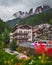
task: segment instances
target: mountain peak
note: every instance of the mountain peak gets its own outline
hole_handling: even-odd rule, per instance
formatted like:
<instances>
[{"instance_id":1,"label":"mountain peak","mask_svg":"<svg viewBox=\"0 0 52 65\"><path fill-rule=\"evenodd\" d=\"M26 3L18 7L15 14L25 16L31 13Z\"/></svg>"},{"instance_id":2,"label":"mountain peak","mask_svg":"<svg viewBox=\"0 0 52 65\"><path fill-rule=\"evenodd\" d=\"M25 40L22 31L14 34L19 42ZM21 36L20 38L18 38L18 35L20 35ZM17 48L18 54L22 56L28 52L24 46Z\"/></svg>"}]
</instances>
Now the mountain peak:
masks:
<instances>
[{"instance_id":1,"label":"mountain peak","mask_svg":"<svg viewBox=\"0 0 52 65\"><path fill-rule=\"evenodd\" d=\"M13 16L16 18L18 18L22 19L34 14L38 14L43 12L51 8L50 7L49 5L45 5L41 6L38 6L33 13L33 8L30 9L29 12L25 12L19 11L14 13Z\"/></svg>"}]
</instances>

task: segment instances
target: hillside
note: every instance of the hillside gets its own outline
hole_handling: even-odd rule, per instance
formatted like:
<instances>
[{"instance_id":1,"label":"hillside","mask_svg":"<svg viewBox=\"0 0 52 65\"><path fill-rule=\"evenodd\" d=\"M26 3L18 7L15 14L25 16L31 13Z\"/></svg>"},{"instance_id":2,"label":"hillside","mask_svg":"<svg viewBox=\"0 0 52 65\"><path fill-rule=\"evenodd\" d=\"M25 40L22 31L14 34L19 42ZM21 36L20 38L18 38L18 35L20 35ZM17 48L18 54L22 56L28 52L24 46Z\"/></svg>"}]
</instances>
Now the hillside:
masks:
<instances>
[{"instance_id":1,"label":"hillside","mask_svg":"<svg viewBox=\"0 0 52 65\"><path fill-rule=\"evenodd\" d=\"M13 27L17 24L19 24L21 20L22 19L17 18L12 20L7 21L8 26L12 28Z\"/></svg>"},{"instance_id":2,"label":"hillside","mask_svg":"<svg viewBox=\"0 0 52 65\"><path fill-rule=\"evenodd\" d=\"M22 21L20 24L26 24L34 26L35 25L42 23L48 23L52 24L52 9L50 9L40 14L36 14L35 16L35 14L24 19Z\"/></svg>"},{"instance_id":3,"label":"hillside","mask_svg":"<svg viewBox=\"0 0 52 65\"><path fill-rule=\"evenodd\" d=\"M22 19L17 18L12 20L7 21L7 24L11 27L13 27L17 24L27 24L33 26L37 24L44 23L48 23L52 24L52 9L50 9L40 14L35 14L23 19Z\"/></svg>"},{"instance_id":4,"label":"hillside","mask_svg":"<svg viewBox=\"0 0 52 65\"><path fill-rule=\"evenodd\" d=\"M7 24L7 23L0 19L0 34L4 32L4 31L6 27L9 31L9 28Z\"/></svg>"}]
</instances>

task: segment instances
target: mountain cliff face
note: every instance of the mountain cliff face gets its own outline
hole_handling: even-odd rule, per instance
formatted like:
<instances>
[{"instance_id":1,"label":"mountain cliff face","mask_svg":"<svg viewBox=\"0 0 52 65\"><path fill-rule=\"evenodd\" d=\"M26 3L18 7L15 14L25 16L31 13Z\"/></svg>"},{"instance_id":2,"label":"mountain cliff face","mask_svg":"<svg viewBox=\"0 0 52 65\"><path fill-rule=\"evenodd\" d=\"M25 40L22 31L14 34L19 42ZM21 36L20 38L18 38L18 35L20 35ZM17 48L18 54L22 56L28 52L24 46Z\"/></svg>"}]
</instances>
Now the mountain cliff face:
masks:
<instances>
[{"instance_id":1,"label":"mountain cliff face","mask_svg":"<svg viewBox=\"0 0 52 65\"><path fill-rule=\"evenodd\" d=\"M42 7L39 7L35 10L38 10L39 12L39 8L41 9L43 10L42 12L37 14L36 12L36 14L32 14L33 12L33 9L30 10L29 13L26 13L29 15L28 17L21 18L17 18L12 20L7 21L7 24L12 28L17 24L27 24L33 26L37 24L44 23L51 23L52 25L52 8L51 8L47 6L48 7L44 6L43 8L45 8L43 9L42 8ZM22 15L23 15L21 11L20 13ZM30 15L29 14L31 13L31 15Z\"/></svg>"},{"instance_id":2,"label":"mountain cliff face","mask_svg":"<svg viewBox=\"0 0 52 65\"><path fill-rule=\"evenodd\" d=\"M23 19L29 16L35 14L33 12L33 8L31 8L29 12L25 12L19 11L13 14L13 15L15 18L19 18Z\"/></svg>"},{"instance_id":3,"label":"mountain cliff face","mask_svg":"<svg viewBox=\"0 0 52 65\"><path fill-rule=\"evenodd\" d=\"M36 14L32 15L22 20L21 24L26 24L34 26L35 25L43 23L48 23L52 24L52 9L50 9L43 12L44 13Z\"/></svg>"},{"instance_id":4,"label":"mountain cliff face","mask_svg":"<svg viewBox=\"0 0 52 65\"><path fill-rule=\"evenodd\" d=\"M19 18L23 19L31 15L38 14L43 12L51 8L49 7L51 6L45 5L41 6L38 6L34 11L33 13L33 8L30 9L29 12L25 12L19 11L13 14L13 15L15 18Z\"/></svg>"}]
</instances>

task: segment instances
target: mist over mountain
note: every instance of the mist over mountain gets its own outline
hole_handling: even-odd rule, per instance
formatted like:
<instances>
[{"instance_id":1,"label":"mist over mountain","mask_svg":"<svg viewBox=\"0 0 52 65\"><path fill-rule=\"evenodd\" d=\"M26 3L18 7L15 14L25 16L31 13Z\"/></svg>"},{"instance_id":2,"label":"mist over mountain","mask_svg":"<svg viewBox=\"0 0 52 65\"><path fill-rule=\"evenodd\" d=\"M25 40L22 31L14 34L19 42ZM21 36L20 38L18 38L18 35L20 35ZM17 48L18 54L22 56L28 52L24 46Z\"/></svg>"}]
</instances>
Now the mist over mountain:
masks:
<instances>
[{"instance_id":1,"label":"mist over mountain","mask_svg":"<svg viewBox=\"0 0 52 65\"><path fill-rule=\"evenodd\" d=\"M48 5L52 8L52 0L44 0L43 4L47 4Z\"/></svg>"},{"instance_id":2,"label":"mist over mountain","mask_svg":"<svg viewBox=\"0 0 52 65\"><path fill-rule=\"evenodd\" d=\"M5 0L0 0L0 18L6 21L7 20L13 19L13 14L18 11L29 11L30 7L31 8L37 9L35 8L44 4L49 5L52 7L52 0L7 0L3 1Z\"/></svg>"},{"instance_id":3,"label":"mist over mountain","mask_svg":"<svg viewBox=\"0 0 52 65\"><path fill-rule=\"evenodd\" d=\"M42 12L42 13L30 15L30 16L23 18L18 18L11 20L7 21L7 24L10 25L8 26L12 28L17 24L22 24L23 25L24 24L34 26L38 24L45 23L47 23L52 24L52 8L51 8L47 10Z\"/></svg>"}]
</instances>

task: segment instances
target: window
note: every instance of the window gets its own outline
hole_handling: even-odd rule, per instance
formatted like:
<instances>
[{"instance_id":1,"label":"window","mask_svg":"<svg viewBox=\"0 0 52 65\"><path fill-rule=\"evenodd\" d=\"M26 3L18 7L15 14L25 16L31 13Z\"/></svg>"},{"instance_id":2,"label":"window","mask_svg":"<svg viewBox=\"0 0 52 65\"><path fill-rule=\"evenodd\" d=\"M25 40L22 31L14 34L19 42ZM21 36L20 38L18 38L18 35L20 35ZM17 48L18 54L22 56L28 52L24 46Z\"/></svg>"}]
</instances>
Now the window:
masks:
<instances>
[{"instance_id":1,"label":"window","mask_svg":"<svg viewBox=\"0 0 52 65\"><path fill-rule=\"evenodd\" d=\"M28 36L28 38L31 38L31 36Z\"/></svg>"},{"instance_id":2,"label":"window","mask_svg":"<svg viewBox=\"0 0 52 65\"><path fill-rule=\"evenodd\" d=\"M24 38L24 36L21 37Z\"/></svg>"},{"instance_id":3,"label":"window","mask_svg":"<svg viewBox=\"0 0 52 65\"><path fill-rule=\"evenodd\" d=\"M24 31L24 33L27 33L27 31Z\"/></svg>"},{"instance_id":4,"label":"window","mask_svg":"<svg viewBox=\"0 0 52 65\"><path fill-rule=\"evenodd\" d=\"M19 33L22 33L22 31L19 31Z\"/></svg>"},{"instance_id":5,"label":"window","mask_svg":"<svg viewBox=\"0 0 52 65\"><path fill-rule=\"evenodd\" d=\"M28 31L28 33L31 33L31 31Z\"/></svg>"}]
</instances>

